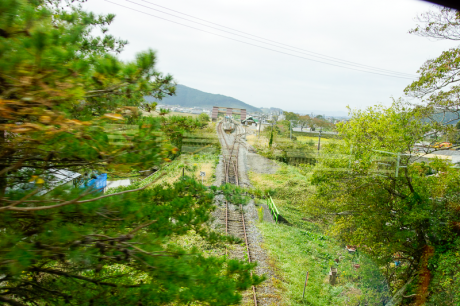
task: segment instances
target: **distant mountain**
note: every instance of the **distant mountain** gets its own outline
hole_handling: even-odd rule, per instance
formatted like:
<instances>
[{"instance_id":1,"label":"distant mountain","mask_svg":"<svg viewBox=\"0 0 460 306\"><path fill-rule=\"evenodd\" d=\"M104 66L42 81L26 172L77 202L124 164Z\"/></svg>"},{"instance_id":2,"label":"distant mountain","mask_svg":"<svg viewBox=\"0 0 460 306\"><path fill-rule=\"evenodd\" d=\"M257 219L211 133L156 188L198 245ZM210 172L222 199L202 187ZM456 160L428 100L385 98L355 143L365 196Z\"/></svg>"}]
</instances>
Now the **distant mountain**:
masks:
<instances>
[{"instance_id":1,"label":"distant mountain","mask_svg":"<svg viewBox=\"0 0 460 306\"><path fill-rule=\"evenodd\" d=\"M223 106L235 108L240 108L245 109L249 112L260 112L261 110L248 104L234 98L218 94L214 94L208 93L182 85L178 84L176 87L176 96L167 97L160 101L158 101L152 97L148 96L143 98L148 102L159 102L160 104L173 105L179 105L185 107L194 107L211 108L214 106Z\"/></svg>"},{"instance_id":2,"label":"distant mountain","mask_svg":"<svg viewBox=\"0 0 460 306\"><path fill-rule=\"evenodd\" d=\"M301 110L297 109L288 109L287 111L293 112L302 115L310 115L310 117L313 113L313 116L320 115L330 116L337 117L344 117L349 118L348 113L347 111L333 110L304 110L306 109Z\"/></svg>"},{"instance_id":3,"label":"distant mountain","mask_svg":"<svg viewBox=\"0 0 460 306\"><path fill-rule=\"evenodd\" d=\"M431 118L431 119L440 123L445 124L454 125L459 121L460 113L456 112L444 112L442 113L437 113L432 115ZM425 121L432 121L429 119Z\"/></svg>"},{"instance_id":4,"label":"distant mountain","mask_svg":"<svg viewBox=\"0 0 460 306\"><path fill-rule=\"evenodd\" d=\"M268 114L279 113L283 111L282 109L278 108L271 107L269 108L261 108L262 112L266 114Z\"/></svg>"}]
</instances>

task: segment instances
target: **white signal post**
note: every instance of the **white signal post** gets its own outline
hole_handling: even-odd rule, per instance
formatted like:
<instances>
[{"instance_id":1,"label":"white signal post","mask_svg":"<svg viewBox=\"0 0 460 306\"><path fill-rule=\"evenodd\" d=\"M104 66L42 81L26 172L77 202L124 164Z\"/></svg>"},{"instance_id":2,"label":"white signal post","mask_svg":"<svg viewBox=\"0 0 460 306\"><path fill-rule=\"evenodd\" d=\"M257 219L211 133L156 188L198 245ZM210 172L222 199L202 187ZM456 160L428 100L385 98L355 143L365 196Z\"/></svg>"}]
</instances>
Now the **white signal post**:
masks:
<instances>
[{"instance_id":1,"label":"white signal post","mask_svg":"<svg viewBox=\"0 0 460 306\"><path fill-rule=\"evenodd\" d=\"M202 179L202 183L203 185L203 180L206 174L204 171L200 171L200 175Z\"/></svg>"}]
</instances>

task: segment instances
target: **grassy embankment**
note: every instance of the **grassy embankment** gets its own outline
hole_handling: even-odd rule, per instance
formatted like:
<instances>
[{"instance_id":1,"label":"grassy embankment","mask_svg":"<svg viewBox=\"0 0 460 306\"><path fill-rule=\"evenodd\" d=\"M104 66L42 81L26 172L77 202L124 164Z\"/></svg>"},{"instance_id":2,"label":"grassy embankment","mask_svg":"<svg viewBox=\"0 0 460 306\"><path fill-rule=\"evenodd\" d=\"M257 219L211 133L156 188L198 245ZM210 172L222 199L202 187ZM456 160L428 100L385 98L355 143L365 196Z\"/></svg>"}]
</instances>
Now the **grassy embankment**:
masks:
<instances>
[{"instance_id":1,"label":"grassy embankment","mask_svg":"<svg viewBox=\"0 0 460 306\"><path fill-rule=\"evenodd\" d=\"M183 154L149 177L141 181L133 183L129 188L132 189L142 187L154 181L156 182L151 186L166 185L170 185L179 180L182 175L184 168L184 174L187 176L192 177L201 182L200 171L206 171L206 176L202 184L207 186L211 185L215 179L215 169L219 159L217 154L205 154L197 155ZM213 245L210 244L204 239L192 231L187 234L180 237L176 237L170 242L174 242L184 248L189 250L193 248L197 248L202 251L205 255L221 255L222 250ZM110 188L107 193L115 193L125 189L126 187Z\"/></svg>"},{"instance_id":2,"label":"grassy embankment","mask_svg":"<svg viewBox=\"0 0 460 306\"><path fill-rule=\"evenodd\" d=\"M306 136L294 136L296 137L298 142L304 142L302 143L313 142L316 146L318 143L318 137ZM326 144L332 142L330 141L334 141L334 139L330 138L321 138L321 144Z\"/></svg>"},{"instance_id":3,"label":"grassy embankment","mask_svg":"<svg viewBox=\"0 0 460 306\"><path fill-rule=\"evenodd\" d=\"M204 171L206 175L203 179L203 184L207 186L211 185L214 181L215 175L215 167L218 161L218 154L208 154L194 155L182 154L181 156L172 162L168 167L165 175L158 180L157 184L172 184L178 180L182 175L184 167L184 174L194 178L201 183L200 171Z\"/></svg>"},{"instance_id":4,"label":"grassy embankment","mask_svg":"<svg viewBox=\"0 0 460 306\"><path fill-rule=\"evenodd\" d=\"M274 200L282 216L288 223L275 224L269 223L257 223L264 237L264 246L267 250L282 281L281 285L285 291L284 305L380 305L386 294L386 286L378 268L364 256L357 254L351 254L345 249L344 245L327 235L327 223L322 220L315 220L308 215L309 200L315 192L315 188L309 183L310 173L292 166L277 162L280 167L276 174L265 174L249 173L249 177L254 187L265 190L270 189ZM331 266L338 268L338 283L334 286L329 285L328 274ZM266 139L255 139L249 136L249 142L258 148L268 143ZM302 300L302 294L306 271L309 271L309 278L304 300Z\"/></svg>"},{"instance_id":5,"label":"grassy embankment","mask_svg":"<svg viewBox=\"0 0 460 306\"><path fill-rule=\"evenodd\" d=\"M178 112L174 112L172 111L165 115L166 117L177 116L189 116L195 118L196 118L200 115L196 114L186 113ZM159 113L155 111L150 112L141 111L144 117L145 116L149 116L154 117L159 116Z\"/></svg>"},{"instance_id":6,"label":"grassy embankment","mask_svg":"<svg viewBox=\"0 0 460 306\"><path fill-rule=\"evenodd\" d=\"M203 179L203 184L207 186L211 185L214 181L215 177L215 168L218 162L218 154L199 154L193 155L187 154L183 154L170 163L163 166L163 168L146 178L132 184L132 187L138 188L147 185L153 181L157 181L153 185L166 184L172 184L178 180L183 174L187 176L192 177L201 182L200 170L206 172L206 175ZM108 189L108 193L114 193L124 188L125 187L117 187Z\"/></svg>"},{"instance_id":7,"label":"grassy embankment","mask_svg":"<svg viewBox=\"0 0 460 306\"><path fill-rule=\"evenodd\" d=\"M258 148L268 148L268 144L269 142L267 138L263 134L259 137L253 134L247 136L247 142L251 145ZM306 143L310 144L316 148L318 144L318 137L304 136L296 136L296 143L300 144L300 143L304 144ZM274 138L274 148L282 144L277 144L278 139L284 143L290 139L288 138L277 135ZM321 138L321 146L338 140L330 138Z\"/></svg>"}]
</instances>

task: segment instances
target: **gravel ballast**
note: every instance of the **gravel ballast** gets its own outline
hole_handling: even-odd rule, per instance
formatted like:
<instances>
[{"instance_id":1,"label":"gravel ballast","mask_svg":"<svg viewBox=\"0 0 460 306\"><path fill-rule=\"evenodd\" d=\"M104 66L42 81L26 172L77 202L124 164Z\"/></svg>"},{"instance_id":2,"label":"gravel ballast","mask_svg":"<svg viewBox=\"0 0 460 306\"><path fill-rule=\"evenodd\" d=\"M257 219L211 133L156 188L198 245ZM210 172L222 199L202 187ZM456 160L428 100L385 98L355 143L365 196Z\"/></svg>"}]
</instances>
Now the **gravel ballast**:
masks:
<instances>
[{"instance_id":1,"label":"gravel ballast","mask_svg":"<svg viewBox=\"0 0 460 306\"><path fill-rule=\"evenodd\" d=\"M257 266L255 272L260 275L265 275L267 280L260 285L256 287L256 292L258 305L281 305L281 290L276 288L275 284L277 277L266 251L263 248L263 237L257 227L258 217L257 207L252 199L248 204L243 206L246 229L246 233L252 262L257 262ZM249 147L243 137L240 137L240 143L238 157L239 185L248 188L252 187L247 174L249 170L259 173L275 173L278 166L270 160L256 154L248 152ZM222 196L217 196L215 200L217 208L214 214L215 220L213 227L225 232L225 202ZM241 255L246 253L244 243L240 245L233 245L229 247L229 256L242 259L245 258ZM214 185L219 186L225 181L225 176L222 156L219 163L216 168L216 180ZM254 305L252 291L251 289L243 294L243 305ZM241 216L239 206L231 204L229 204L230 218L236 219L236 216ZM242 231L236 230L232 234L232 226L229 226L229 233L244 240L244 235ZM268 209L264 206L264 221L273 222L271 218L267 216ZM232 135L227 136L227 141L230 146L235 136L233 131ZM225 142L221 138L221 142L223 149L225 146Z\"/></svg>"}]
</instances>

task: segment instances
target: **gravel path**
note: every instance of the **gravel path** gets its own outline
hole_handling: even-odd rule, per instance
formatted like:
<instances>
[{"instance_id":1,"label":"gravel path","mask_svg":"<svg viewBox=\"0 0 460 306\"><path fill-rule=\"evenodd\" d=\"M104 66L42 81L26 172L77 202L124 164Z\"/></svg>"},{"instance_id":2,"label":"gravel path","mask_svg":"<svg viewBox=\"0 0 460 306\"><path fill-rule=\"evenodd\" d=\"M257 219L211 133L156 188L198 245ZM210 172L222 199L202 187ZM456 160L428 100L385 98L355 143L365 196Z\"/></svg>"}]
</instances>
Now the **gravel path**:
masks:
<instances>
[{"instance_id":1,"label":"gravel path","mask_svg":"<svg viewBox=\"0 0 460 306\"><path fill-rule=\"evenodd\" d=\"M255 153L252 153L248 152L247 155L247 165L248 169L246 170L251 171L256 173L269 174L275 174L279 167L274 161Z\"/></svg>"}]
</instances>

